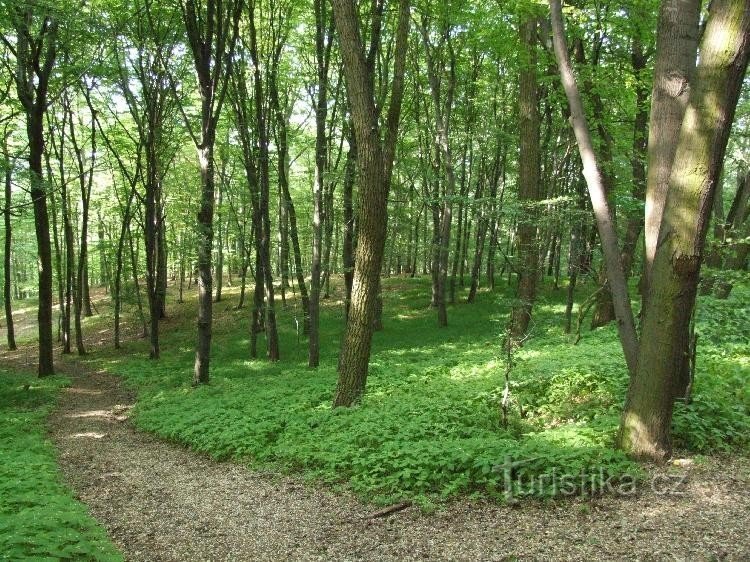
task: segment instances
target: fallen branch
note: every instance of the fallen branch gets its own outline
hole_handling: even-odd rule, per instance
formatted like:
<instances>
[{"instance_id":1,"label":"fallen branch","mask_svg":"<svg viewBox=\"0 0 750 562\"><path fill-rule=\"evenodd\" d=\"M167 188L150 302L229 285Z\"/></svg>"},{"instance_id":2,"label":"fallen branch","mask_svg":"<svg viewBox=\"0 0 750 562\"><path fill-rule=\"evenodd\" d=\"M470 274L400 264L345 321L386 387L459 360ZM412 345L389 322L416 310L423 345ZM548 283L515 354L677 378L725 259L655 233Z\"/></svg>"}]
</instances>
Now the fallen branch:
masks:
<instances>
[{"instance_id":1,"label":"fallen branch","mask_svg":"<svg viewBox=\"0 0 750 562\"><path fill-rule=\"evenodd\" d=\"M412 501L404 501L383 508L370 514L365 517L365 519L374 519L384 517L397 512L404 510L412 505Z\"/></svg>"}]
</instances>

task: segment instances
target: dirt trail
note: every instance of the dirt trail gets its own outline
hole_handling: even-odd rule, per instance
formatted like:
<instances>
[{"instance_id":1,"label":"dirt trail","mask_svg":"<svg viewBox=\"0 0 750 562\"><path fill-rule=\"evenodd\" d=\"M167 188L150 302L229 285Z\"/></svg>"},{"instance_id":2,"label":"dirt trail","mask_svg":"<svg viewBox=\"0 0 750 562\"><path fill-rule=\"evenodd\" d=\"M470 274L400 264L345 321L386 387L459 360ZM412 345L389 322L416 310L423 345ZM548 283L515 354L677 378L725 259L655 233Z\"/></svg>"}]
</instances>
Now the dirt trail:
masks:
<instances>
[{"instance_id":1,"label":"dirt trail","mask_svg":"<svg viewBox=\"0 0 750 562\"><path fill-rule=\"evenodd\" d=\"M750 461L713 461L680 470L689 477L678 495L658 495L647 489L630 499L612 497L516 507L461 501L433 514L422 514L413 507L383 518L367 519L376 508L363 505L351 497L307 486L292 478L274 478L232 463L218 463L134 429L127 419L127 408L135 399L112 375L84 372L79 364L67 363L61 370L73 379L73 386L65 391L49 425L66 479L129 560L159 561L230 560L514 560L518 559L585 560L746 560L750 558Z\"/></svg>"}]
</instances>

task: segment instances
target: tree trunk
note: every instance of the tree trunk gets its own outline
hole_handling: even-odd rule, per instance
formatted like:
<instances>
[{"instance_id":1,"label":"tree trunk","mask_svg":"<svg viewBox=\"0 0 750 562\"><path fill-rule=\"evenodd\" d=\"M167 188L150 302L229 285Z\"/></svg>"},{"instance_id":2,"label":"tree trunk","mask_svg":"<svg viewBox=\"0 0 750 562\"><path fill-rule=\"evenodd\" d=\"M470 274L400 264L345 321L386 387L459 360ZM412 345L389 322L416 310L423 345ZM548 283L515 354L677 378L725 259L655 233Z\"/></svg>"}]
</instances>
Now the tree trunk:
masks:
<instances>
[{"instance_id":1,"label":"tree trunk","mask_svg":"<svg viewBox=\"0 0 750 562\"><path fill-rule=\"evenodd\" d=\"M121 332L120 323L121 305L122 301L121 296L121 291L123 264L123 255L126 238L129 231L132 203L135 196L135 186L133 186L130 191L124 212L122 218L122 224L118 240L116 252L116 269L114 283L113 299L114 305L114 345L115 349L120 349L121 345Z\"/></svg>"},{"instance_id":2,"label":"tree trunk","mask_svg":"<svg viewBox=\"0 0 750 562\"><path fill-rule=\"evenodd\" d=\"M645 253L643 295L647 295L653 261L656 253L663 210L666 202L671 172L681 126L689 95L692 77L695 68L701 6L701 0L663 0L660 6L657 29L655 62L648 139L648 169L646 191L645 222Z\"/></svg>"},{"instance_id":3,"label":"tree trunk","mask_svg":"<svg viewBox=\"0 0 750 562\"><path fill-rule=\"evenodd\" d=\"M429 31L424 17L421 29L422 41L426 57L428 78L433 107L435 134L435 149L440 158L446 179L439 225L439 245L436 251L437 262L435 292L435 302L439 327L447 327L446 290L448 275L453 197L456 185L450 142L450 129L454 90L456 82L455 57L451 42L450 29L443 30L449 53L450 65L445 100L441 95L441 80L444 69L440 69L440 76L438 73L437 62L433 53L435 48L430 44Z\"/></svg>"},{"instance_id":4,"label":"tree trunk","mask_svg":"<svg viewBox=\"0 0 750 562\"><path fill-rule=\"evenodd\" d=\"M221 173L222 180L219 185L217 223L217 235L218 239L217 248L216 275L216 289L215 302L220 302L222 298L224 261L224 250L223 246L224 242L222 219L222 211L224 187L225 169ZM222 158L222 167L226 168L226 161Z\"/></svg>"},{"instance_id":5,"label":"tree trunk","mask_svg":"<svg viewBox=\"0 0 750 562\"><path fill-rule=\"evenodd\" d=\"M533 304L536 297L536 287L539 253L537 235L536 217L538 212L536 204L540 197L540 167L538 90L536 45L537 29L537 20L532 17L522 22L519 29L523 51L523 62L519 77L519 127L520 149L519 174L519 201L523 206L518 222L517 250L518 254L517 264L519 276L517 294L517 302L513 307L511 315L511 337L514 342L521 342L526 338L530 323Z\"/></svg>"},{"instance_id":6,"label":"tree trunk","mask_svg":"<svg viewBox=\"0 0 750 562\"><path fill-rule=\"evenodd\" d=\"M365 59L357 9L353 0L332 0L335 22L340 41L343 64L356 140L360 185L357 227L358 234L352 295L339 366L339 375L333 406L350 406L359 400L365 389L377 303L380 276L387 225L387 202L404 86L404 75L410 14L408 0L400 0L396 44L393 58L394 75L385 127L385 140L381 139L373 87L374 67Z\"/></svg>"},{"instance_id":7,"label":"tree trunk","mask_svg":"<svg viewBox=\"0 0 750 562\"><path fill-rule=\"evenodd\" d=\"M12 203L11 199L12 193L12 171L6 136L3 140L3 162L5 171L4 176L4 207L3 211L4 219L4 234L5 232L3 261L4 267L4 278L3 291L7 341L9 350L16 350L14 323L12 313L12 270L11 266L12 248L12 226L11 217Z\"/></svg>"},{"instance_id":8,"label":"tree trunk","mask_svg":"<svg viewBox=\"0 0 750 562\"><path fill-rule=\"evenodd\" d=\"M243 4L241 0L221 2L217 0L207 0L197 5L191 1L181 5L183 23L192 55L200 92L201 110L200 130L197 136L187 123L197 150L200 169L201 183L198 218L198 323L193 385L209 383L210 354L212 335L212 263L215 184L214 167L214 147L218 122L232 69L228 66L234 55L234 49L239 32L239 22Z\"/></svg>"},{"instance_id":9,"label":"tree trunk","mask_svg":"<svg viewBox=\"0 0 750 562\"><path fill-rule=\"evenodd\" d=\"M92 159L89 163L89 169L86 173L83 149L78 144L73 123L73 116L70 117L70 126L71 140L76 156L78 166L82 211L77 275L76 280L75 301L74 305L75 319L76 344L78 355L86 355L83 339L81 316L88 301L88 281L86 265L88 261L88 227L90 202L96 153L96 134L95 113L88 92L85 96L92 116L91 125L91 149Z\"/></svg>"},{"instance_id":10,"label":"tree trunk","mask_svg":"<svg viewBox=\"0 0 750 562\"><path fill-rule=\"evenodd\" d=\"M214 180L213 142L208 142L203 148L199 149L199 156L201 179L201 187L200 210L198 214L198 233L199 237L198 250L198 325L196 352L194 368L194 384L204 384L209 382L210 353L212 336L212 272L211 261L213 245ZM154 315L152 310L151 321L153 330ZM158 316L155 320L158 326Z\"/></svg>"},{"instance_id":11,"label":"tree trunk","mask_svg":"<svg viewBox=\"0 0 750 562\"><path fill-rule=\"evenodd\" d=\"M276 322L272 266L270 256L271 228L269 210L270 191L269 164L269 136L268 123L262 101L264 97L256 34L254 2L252 2L250 13L250 52L254 70L255 102L255 114L258 134L259 178L259 208L261 223L259 248L264 286L265 300L264 317L266 334L267 356L270 361L279 361L279 346Z\"/></svg>"},{"instance_id":12,"label":"tree trunk","mask_svg":"<svg viewBox=\"0 0 750 562\"><path fill-rule=\"evenodd\" d=\"M353 123L348 123L345 132L349 146L345 164L343 190L343 216L344 226L342 257L343 272L345 288L345 319L348 319L352 291L354 272L354 225L353 194L356 172L357 161L356 150L356 142L353 132Z\"/></svg>"},{"instance_id":13,"label":"tree trunk","mask_svg":"<svg viewBox=\"0 0 750 562\"><path fill-rule=\"evenodd\" d=\"M315 107L316 138L315 145L315 173L313 191L313 205L311 279L309 310L310 324L308 354L308 367L318 368L320 352L320 338L319 334L323 224L326 220L324 206L325 176L327 168L328 139L326 133L326 127L328 96L328 72L330 57L330 49L326 41L330 44L331 37L325 35L328 24L326 0L314 0L314 7L316 24L315 37L315 54L317 77Z\"/></svg>"},{"instance_id":14,"label":"tree trunk","mask_svg":"<svg viewBox=\"0 0 750 562\"><path fill-rule=\"evenodd\" d=\"M689 327L694 308L698 277L717 183L719 179L727 142L750 53L750 0L714 0L710 7L708 21L701 42L700 61L695 72L674 158L643 317L643 331L637 373L632 377L622 418L619 445L633 457L658 461L668 458L671 453L670 433L674 401L685 389L685 354L689 352Z\"/></svg>"},{"instance_id":15,"label":"tree trunk","mask_svg":"<svg viewBox=\"0 0 750 562\"><path fill-rule=\"evenodd\" d=\"M648 93L643 76L646 69L647 58L644 52L643 46L638 38L634 37L632 41L631 64L636 82L636 112L633 133L631 164L633 178L632 197L636 200L641 201L645 200L646 178L646 165L648 134ZM630 213L627 222L626 232L622 250L622 264L625 275L629 277L632 271L636 249L644 224L643 212L639 210Z\"/></svg>"},{"instance_id":16,"label":"tree trunk","mask_svg":"<svg viewBox=\"0 0 750 562\"><path fill-rule=\"evenodd\" d=\"M632 309L630 303L627 285L622 269L617 237L605 188L594 151L586 118L579 93L572 70L565 41L561 6L559 0L550 0L554 48L562 81L570 107L571 120L583 165L583 174L586 180L602 245L607 275L612 293L620 338L630 373L635 371L637 362L638 343Z\"/></svg>"}]
</instances>

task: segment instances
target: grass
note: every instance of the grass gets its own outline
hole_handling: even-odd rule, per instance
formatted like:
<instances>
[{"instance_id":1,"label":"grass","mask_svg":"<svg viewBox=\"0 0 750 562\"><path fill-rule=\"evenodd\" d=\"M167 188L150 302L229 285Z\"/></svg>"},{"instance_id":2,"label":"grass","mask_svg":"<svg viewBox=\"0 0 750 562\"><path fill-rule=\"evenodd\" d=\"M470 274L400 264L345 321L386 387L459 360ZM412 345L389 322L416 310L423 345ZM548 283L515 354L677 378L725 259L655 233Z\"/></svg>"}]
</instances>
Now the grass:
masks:
<instances>
[{"instance_id":1,"label":"grass","mask_svg":"<svg viewBox=\"0 0 750 562\"><path fill-rule=\"evenodd\" d=\"M640 476L640 468L611 447L628 378L614 327L588 332L576 347L562 329L563 291L543 293L536 304L532 338L516 355L511 373L511 414L507 427L502 424L499 407L506 365L500 351L500 339L512 299L508 289L481 292L476 305L458 304L449 308L449 327L439 330L429 302L428 279L384 279L384 330L375 336L366 397L357 408L330 410L336 378L336 361L343 323L341 302L326 301L321 320L321 367L315 371L306 367L306 341L294 332L299 310L292 305L279 313L282 360L275 364L248 358L248 310L235 311L229 304L217 304L210 386L190 387L194 339L193 306L184 307L164 324L161 361L146 360L144 343L129 344L128 355L108 353L87 359L123 377L140 392L134 420L142 428L220 459L233 459L274 470L300 472L308 478L347 488L366 500L381 504L409 498L425 505L460 495L506 498L511 485L513 494L547 497L562 493L558 483L545 478L554 472L576 480L566 491L585 494L602 491L585 483L598 476L615 483ZM737 287L728 301L700 298L697 328L701 343L693 403L677 405L674 424L676 445L687 452L745 451L750 433L749 288ZM509 472L497 468L508 461L518 464Z\"/></svg>"},{"instance_id":2,"label":"grass","mask_svg":"<svg viewBox=\"0 0 750 562\"><path fill-rule=\"evenodd\" d=\"M63 484L56 465L54 449L45 436L44 421L58 394L67 381L58 377L42 379L0 371L0 559L15 560L83 560L116 561L122 559L108 539L104 530L92 519L84 505L77 501Z\"/></svg>"}]
</instances>

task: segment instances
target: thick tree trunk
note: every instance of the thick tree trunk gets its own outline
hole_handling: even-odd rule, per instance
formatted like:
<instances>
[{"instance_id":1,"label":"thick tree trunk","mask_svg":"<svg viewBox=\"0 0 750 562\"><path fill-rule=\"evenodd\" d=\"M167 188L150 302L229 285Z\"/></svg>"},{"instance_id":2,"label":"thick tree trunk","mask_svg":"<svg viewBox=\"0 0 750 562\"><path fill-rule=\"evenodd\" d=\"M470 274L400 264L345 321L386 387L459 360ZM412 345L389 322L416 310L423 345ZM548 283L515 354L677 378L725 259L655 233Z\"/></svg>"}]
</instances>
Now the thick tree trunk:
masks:
<instances>
[{"instance_id":1,"label":"thick tree trunk","mask_svg":"<svg viewBox=\"0 0 750 562\"><path fill-rule=\"evenodd\" d=\"M685 390L685 354L689 352L689 327L694 308L698 277L716 188L740 90L750 54L750 0L714 0L710 7L708 20L701 43L700 55L675 153L650 281L643 317L643 330L637 372L632 378L622 418L619 445L633 457L660 461L672 454L670 433L674 400Z\"/></svg>"},{"instance_id":2,"label":"thick tree trunk","mask_svg":"<svg viewBox=\"0 0 750 562\"><path fill-rule=\"evenodd\" d=\"M31 178L31 195L33 202L35 221L35 231L37 243L39 263L38 285L39 289L38 319L39 341L38 375L42 377L54 374L53 357L52 314L52 261L46 191L42 174L42 157L44 150L43 123L43 114L47 104L38 102L27 117L27 126L29 145L29 166Z\"/></svg>"},{"instance_id":3,"label":"thick tree trunk","mask_svg":"<svg viewBox=\"0 0 750 562\"><path fill-rule=\"evenodd\" d=\"M44 23L38 33L32 31L33 9L45 9L30 3L22 3L17 9L15 25L16 39L16 66L15 81L19 100L25 112L28 144L28 161L30 176L30 193L33 203L38 259L38 331L39 337L38 360L38 377L54 375L53 355L52 312L53 289L52 257L47 204L47 192L43 176L44 136L44 118L47 108L48 86L57 55L57 21L48 14L44 14Z\"/></svg>"},{"instance_id":4,"label":"thick tree trunk","mask_svg":"<svg viewBox=\"0 0 750 562\"><path fill-rule=\"evenodd\" d=\"M666 202L672 166L695 67L701 5L701 0L663 0L660 6L657 29L655 62L648 139L648 166L645 214L645 253L643 294L647 295L653 261L656 253L663 210Z\"/></svg>"},{"instance_id":5,"label":"thick tree trunk","mask_svg":"<svg viewBox=\"0 0 750 562\"><path fill-rule=\"evenodd\" d=\"M379 280L387 227L387 202L404 86L404 75L410 14L408 0L400 0L394 57L394 74L385 128L385 140L381 139L373 86L374 69L365 58L357 9L353 0L332 0L335 21L340 41L345 76L356 138L360 185L357 227L358 231L353 287L349 313L339 365L339 376L333 406L350 406L359 400L365 389L379 286Z\"/></svg>"}]
</instances>

